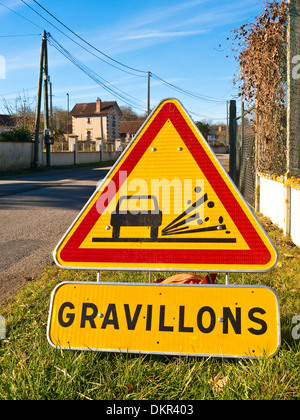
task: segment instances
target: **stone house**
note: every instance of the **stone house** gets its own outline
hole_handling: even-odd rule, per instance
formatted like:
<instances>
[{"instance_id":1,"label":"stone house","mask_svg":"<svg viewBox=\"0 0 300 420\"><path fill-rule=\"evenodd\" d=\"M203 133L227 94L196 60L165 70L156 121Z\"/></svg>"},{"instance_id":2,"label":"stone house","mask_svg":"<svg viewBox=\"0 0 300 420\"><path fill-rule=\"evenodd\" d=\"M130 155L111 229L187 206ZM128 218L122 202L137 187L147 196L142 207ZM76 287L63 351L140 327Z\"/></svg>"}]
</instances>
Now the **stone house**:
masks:
<instances>
[{"instance_id":1,"label":"stone house","mask_svg":"<svg viewBox=\"0 0 300 420\"><path fill-rule=\"evenodd\" d=\"M209 125L209 131L208 142L214 144L219 143L228 144L228 134L227 125L225 124L219 124L215 125Z\"/></svg>"},{"instance_id":2,"label":"stone house","mask_svg":"<svg viewBox=\"0 0 300 420\"><path fill-rule=\"evenodd\" d=\"M95 103L80 103L76 104L71 112L72 120L72 129L69 134L73 136L77 136L79 141L94 141L97 139L104 139L105 141L118 139L120 135L119 126L119 118L122 114L122 113L116 101L106 102L102 101L98 97Z\"/></svg>"}]
</instances>

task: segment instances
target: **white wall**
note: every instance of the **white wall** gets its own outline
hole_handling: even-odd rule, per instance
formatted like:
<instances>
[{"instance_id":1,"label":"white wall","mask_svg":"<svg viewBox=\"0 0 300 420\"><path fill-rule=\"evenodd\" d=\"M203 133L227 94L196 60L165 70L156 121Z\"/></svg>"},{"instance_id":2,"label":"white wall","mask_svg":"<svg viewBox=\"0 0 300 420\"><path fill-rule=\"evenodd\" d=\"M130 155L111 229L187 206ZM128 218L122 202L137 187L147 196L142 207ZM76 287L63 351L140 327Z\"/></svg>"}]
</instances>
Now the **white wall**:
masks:
<instances>
[{"instance_id":1,"label":"white wall","mask_svg":"<svg viewBox=\"0 0 300 420\"><path fill-rule=\"evenodd\" d=\"M259 211L263 214L271 219L274 224L276 224L286 232L289 233L294 243L298 246L300 246L300 191L292 186L286 184L282 181L275 181L260 175L260 194Z\"/></svg>"},{"instance_id":2,"label":"white wall","mask_svg":"<svg viewBox=\"0 0 300 420\"><path fill-rule=\"evenodd\" d=\"M291 194L291 236L293 239L294 243L300 246L300 191L293 188L292 187Z\"/></svg>"},{"instance_id":3,"label":"white wall","mask_svg":"<svg viewBox=\"0 0 300 420\"><path fill-rule=\"evenodd\" d=\"M280 228L284 229L285 225L285 221L284 200L285 202L284 193L284 187L282 183L261 177L260 180L260 212L266 216L272 219L273 223L277 224Z\"/></svg>"},{"instance_id":4,"label":"white wall","mask_svg":"<svg viewBox=\"0 0 300 420\"><path fill-rule=\"evenodd\" d=\"M0 171L7 171L12 170L12 171L25 169L30 168L32 160L33 147L33 143L25 142L0 142Z\"/></svg>"},{"instance_id":5,"label":"white wall","mask_svg":"<svg viewBox=\"0 0 300 420\"><path fill-rule=\"evenodd\" d=\"M103 138L107 140L107 135L106 118L101 116L90 116L90 123L87 122L89 118L85 117L72 117L73 129L73 136L75 133L79 141L85 141L87 138L87 130L91 131L91 140L93 141L97 138L102 138L101 121L102 118L103 130Z\"/></svg>"},{"instance_id":6,"label":"white wall","mask_svg":"<svg viewBox=\"0 0 300 420\"><path fill-rule=\"evenodd\" d=\"M56 152L51 154L51 166L70 165L75 165L75 156L74 152ZM76 152L76 164L93 163L101 163L101 157L100 152ZM117 152L108 153L104 152L102 158L102 162L114 161L118 159L121 153ZM43 166L46 166L46 153L43 153Z\"/></svg>"},{"instance_id":7,"label":"white wall","mask_svg":"<svg viewBox=\"0 0 300 420\"><path fill-rule=\"evenodd\" d=\"M30 168L32 161L34 143L18 142L0 142L0 172L13 171L21 170ZM74 165L76 160L76 164L87 163L101 163L101 156L100 151L96 152L77 152L75 157L75 152L51 152L51 166ZM102 152L102 162L116 161L122 153L118 152L107 153L109 152ZM40 166L46 166L46 153L42 152L41 144L40 143L39 154Z\"/></svg>"},{"instance_id":8,"label":"white wall","mask_svg":"<svg viewBox=\"0 0 300 420\"><path fill-rule=\"evenodd\" d=\"M70 165L74 165L74 152L53 152L55 153L51 153L51 165L53 166ZM43 152L43 162L42 166L46 166L47 162L46 158L46 154L47 153Z\"/></svg>"}]
</instances>

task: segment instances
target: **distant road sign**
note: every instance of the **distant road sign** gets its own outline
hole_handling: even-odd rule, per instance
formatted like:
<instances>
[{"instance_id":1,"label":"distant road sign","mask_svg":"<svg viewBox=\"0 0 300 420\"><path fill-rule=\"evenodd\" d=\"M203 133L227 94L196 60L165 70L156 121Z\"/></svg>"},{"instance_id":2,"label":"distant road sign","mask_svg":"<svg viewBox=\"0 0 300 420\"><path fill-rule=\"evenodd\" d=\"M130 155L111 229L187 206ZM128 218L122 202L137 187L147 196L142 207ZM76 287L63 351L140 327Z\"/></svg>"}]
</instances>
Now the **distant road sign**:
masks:
<instances>
[{"instance_id":1,"label":"distant road sign","mask_svg":"<svg viewBox=\"0 0 300 420\"><path fill-rule=\"evenodd\" d=\"M277 251L220 163L187 113L177 100L169 99L162 102L149 118L58 245L54 253L55 260L58 265L65 268L100 269L115 269L171 271L215 271L220 272L267 271L273 268L277 261Z\"/></svg>"},{"instance_id":2,"label":"distant road sign","mask_svg":"<svg viewBox=\"0 0 300 420\"><path fill-rule=\"evenodd\" d=\"M81 283L62 283L53 291L48 324L48 340L52 346L66 349L161 354L191 355L225 357L255 357L274 356L280 345L280 318L278 300L274 291L269 288L260 286L190 286L129 284Z\"/></svg>"}]
</instances>

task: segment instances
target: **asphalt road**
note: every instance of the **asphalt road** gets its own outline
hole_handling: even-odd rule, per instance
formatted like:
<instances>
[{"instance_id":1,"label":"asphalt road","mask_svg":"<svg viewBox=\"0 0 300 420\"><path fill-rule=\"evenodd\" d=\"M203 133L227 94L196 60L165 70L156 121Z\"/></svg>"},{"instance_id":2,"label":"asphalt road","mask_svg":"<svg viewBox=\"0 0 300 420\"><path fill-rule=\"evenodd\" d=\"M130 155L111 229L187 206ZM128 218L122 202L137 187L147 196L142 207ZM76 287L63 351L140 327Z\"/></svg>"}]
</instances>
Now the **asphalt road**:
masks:
<instances>
[{"instance_id":1,"label":"asphalt road","mask_svg":"<svg viewBox=\"0 0 300 420\"><path fill-rule=\"evenodd\" d=\"M28 281L41 274L43 267L53 262L52 253L59 241L93 193L99 181L106 175L108 168L82 168L69 170L59 170L31 175L9 176L0 179L0 304L12 296Z\"/></svg>"}]
</instances>

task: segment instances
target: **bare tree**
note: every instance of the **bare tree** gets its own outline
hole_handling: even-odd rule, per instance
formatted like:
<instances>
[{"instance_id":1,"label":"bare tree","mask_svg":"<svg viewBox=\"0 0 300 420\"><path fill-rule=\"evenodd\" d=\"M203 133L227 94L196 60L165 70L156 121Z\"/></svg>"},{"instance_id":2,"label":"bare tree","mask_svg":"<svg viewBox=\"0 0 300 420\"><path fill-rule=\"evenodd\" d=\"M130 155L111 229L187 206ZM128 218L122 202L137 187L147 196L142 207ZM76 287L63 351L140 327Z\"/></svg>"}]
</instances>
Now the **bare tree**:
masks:
<instances>
[{"instance_id":1,"label":"bare tree","mask_svg":"<svg viewBox=\"0 0 300 420\"><path fill-rule=\"evenodd\" d=\"M35 105L36 99L30 99L24 91L23 93L18 95L18 96L11 100L3 97L2 100L3 106L6 112L11 118L16 128L23 128L32 132L34 131L35 125Z\"/></svg>"}]
</instances>

